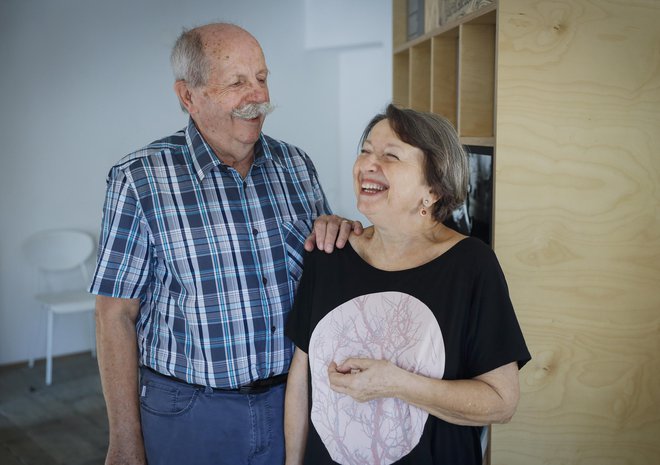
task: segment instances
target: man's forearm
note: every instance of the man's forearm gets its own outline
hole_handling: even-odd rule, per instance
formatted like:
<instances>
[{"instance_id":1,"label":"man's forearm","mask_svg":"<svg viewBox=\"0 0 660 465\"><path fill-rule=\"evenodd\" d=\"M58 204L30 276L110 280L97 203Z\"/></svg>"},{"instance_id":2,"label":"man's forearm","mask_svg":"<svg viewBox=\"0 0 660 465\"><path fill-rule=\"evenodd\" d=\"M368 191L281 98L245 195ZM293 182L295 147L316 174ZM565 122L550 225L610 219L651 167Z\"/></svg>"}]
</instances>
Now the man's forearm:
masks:
<instances>
[{"instance_id":1,"label":"man's forearm","mask_svg":"<svg viewBox=\"0 0 660 465\"><path fill-rule=\"evenodd\" d=\"M144 448L140 423L138 392L138 359L135 320L139 311L139 301L133 300L98 297L96 314L97 324L97 353L103 391L106 404L109 424L110 442L106 464L123 463L145 463Z\"/></svg>"}]
</instances>

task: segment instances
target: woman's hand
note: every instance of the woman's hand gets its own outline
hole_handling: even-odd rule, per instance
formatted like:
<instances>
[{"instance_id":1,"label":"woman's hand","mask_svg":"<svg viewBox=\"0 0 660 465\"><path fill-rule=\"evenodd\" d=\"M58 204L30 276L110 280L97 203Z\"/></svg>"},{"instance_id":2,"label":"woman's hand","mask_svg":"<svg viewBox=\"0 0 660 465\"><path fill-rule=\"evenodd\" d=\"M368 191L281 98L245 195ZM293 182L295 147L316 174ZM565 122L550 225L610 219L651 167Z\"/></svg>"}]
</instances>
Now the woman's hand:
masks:
<instances>
[{"instance_id":1,"label":"woman's hand","mask_svg":"<svg viewBox=\"0 0 660 465\"><path fill-rule=\"evenodd\" d=\"M365 402L379 398L395 396L395 382L397 375L402 369L388 361L359 358L349 358L338 366L334 361L329 364L328 371L329 382L332 390L348 395L359 402Z\"/></svg>"}]
</instances>

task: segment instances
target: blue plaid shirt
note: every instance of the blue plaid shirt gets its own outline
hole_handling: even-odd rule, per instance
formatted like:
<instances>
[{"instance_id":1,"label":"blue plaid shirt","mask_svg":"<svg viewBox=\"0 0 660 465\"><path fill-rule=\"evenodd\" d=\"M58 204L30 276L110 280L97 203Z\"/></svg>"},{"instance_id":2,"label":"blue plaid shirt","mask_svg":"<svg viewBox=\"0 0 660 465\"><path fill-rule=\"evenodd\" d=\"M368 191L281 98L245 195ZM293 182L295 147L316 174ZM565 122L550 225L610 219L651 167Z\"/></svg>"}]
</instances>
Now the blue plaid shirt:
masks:
<instances>
[{"instance_id":1,"label":"blue plaid shirt","mask_svg":"<svg viewBox=\"0 0 660 465\"><path fill-rule=\"evenodd\" d=\"M160 372L196 384L225 388L232 388L288 371L293 345L284 335L284 326L302 270L303 242L310 232L315 218L330 211L312 162L300 149L262 134L255 147L254 163L245 179L218 160L191 120L186 129L127 156L111 169L104 208L98 262L90 291L95 294L121 298L140 298L140 312L136 325L141 364Z\"/></svg>"}]
</instances>

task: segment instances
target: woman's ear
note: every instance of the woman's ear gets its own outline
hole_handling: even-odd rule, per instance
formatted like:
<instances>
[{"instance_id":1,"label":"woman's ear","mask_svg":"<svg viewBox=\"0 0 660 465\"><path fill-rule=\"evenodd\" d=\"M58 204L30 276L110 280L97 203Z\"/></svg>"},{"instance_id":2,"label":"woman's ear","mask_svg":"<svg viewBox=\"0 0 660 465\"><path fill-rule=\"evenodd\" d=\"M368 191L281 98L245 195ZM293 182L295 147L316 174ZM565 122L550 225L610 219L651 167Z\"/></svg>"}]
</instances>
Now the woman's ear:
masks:
<instances>
[{"instance_id":1,"label":"woman's ear","mask_svg":"<svg viewBox=\"0 0 660 465\"><path fill-rule=\"evenodd\" d=\"M426 198L430 199L429 200L429 206L433 205L434 204L439 200L440 200L441 196L440 196L431 190L429 190L429 191Z\"/></svg>"}]
</instances>

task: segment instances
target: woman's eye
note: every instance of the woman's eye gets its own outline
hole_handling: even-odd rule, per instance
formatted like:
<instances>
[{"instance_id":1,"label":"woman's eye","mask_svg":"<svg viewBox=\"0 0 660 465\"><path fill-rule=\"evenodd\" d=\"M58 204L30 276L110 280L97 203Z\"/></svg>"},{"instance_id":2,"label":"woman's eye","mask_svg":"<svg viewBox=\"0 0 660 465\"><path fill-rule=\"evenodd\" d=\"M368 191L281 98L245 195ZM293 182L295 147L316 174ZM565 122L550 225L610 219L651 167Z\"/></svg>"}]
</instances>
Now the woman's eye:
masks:
<instances>
[{"instance_id":1,"label":"woman's eye","mask_svg":"<svg viewBox=\"0 0 660 465\"><path fill-rule=\"evenodd\" d=\"M399 157L391 153L385 153L385 156L392 159L399 160Z\"/></svg>"}]
</instances>

